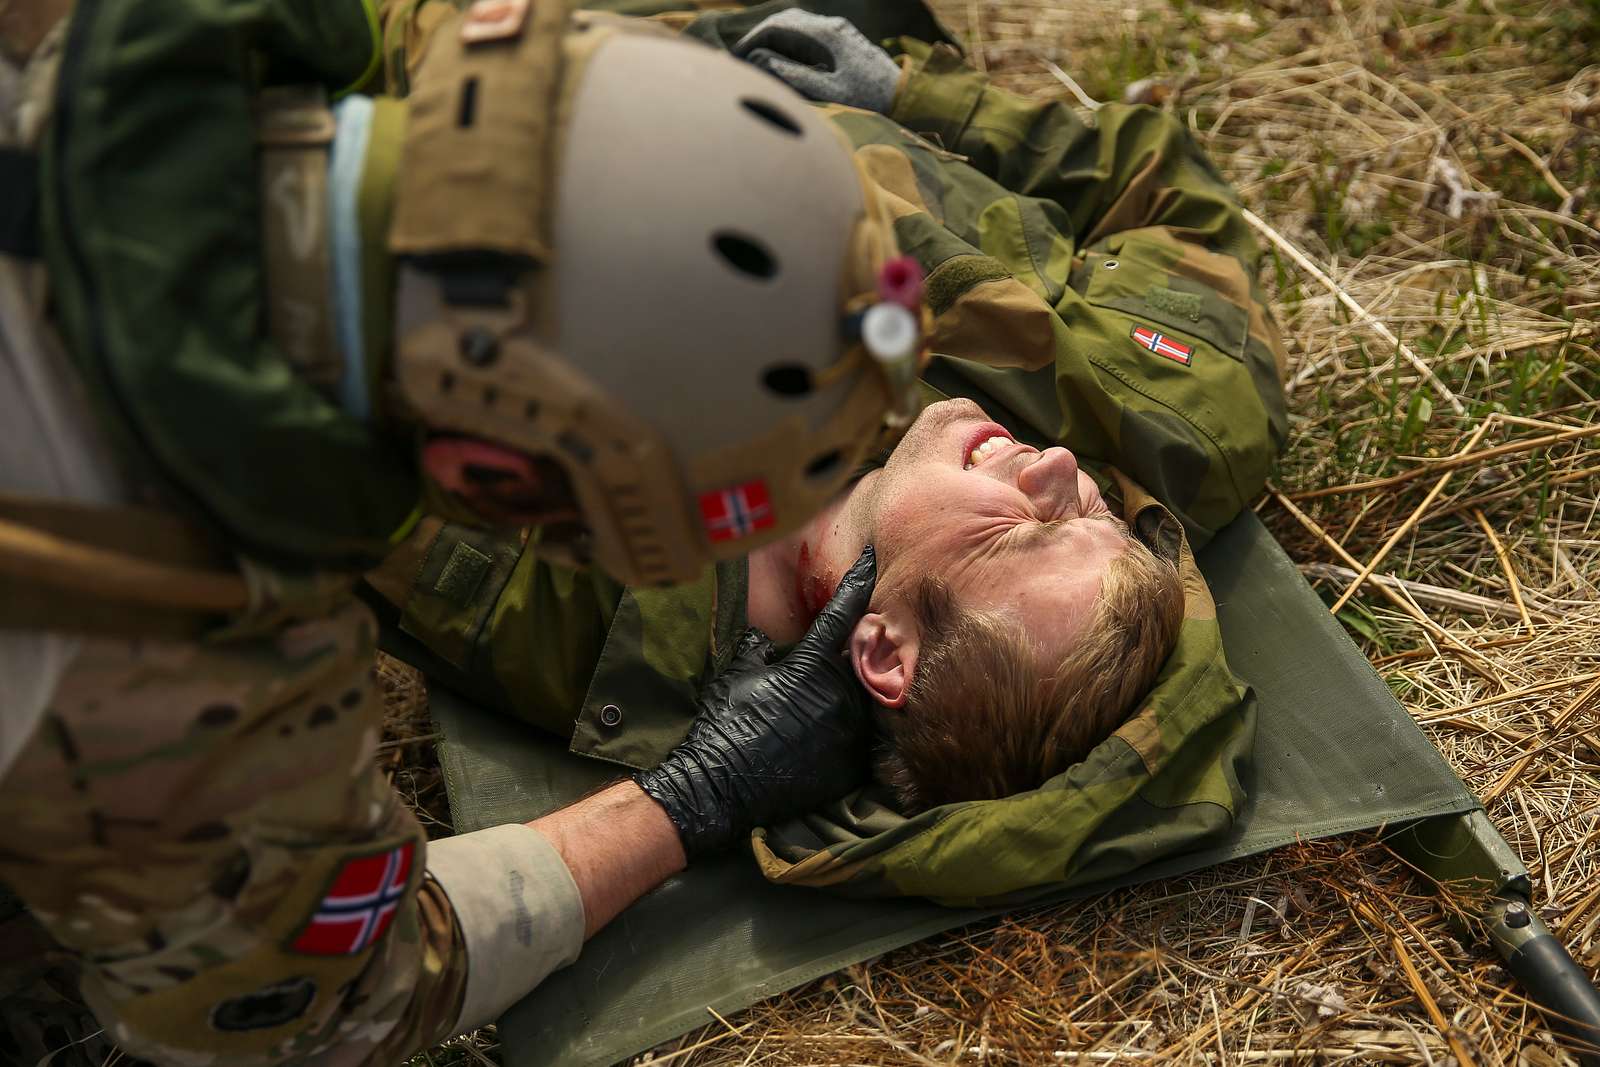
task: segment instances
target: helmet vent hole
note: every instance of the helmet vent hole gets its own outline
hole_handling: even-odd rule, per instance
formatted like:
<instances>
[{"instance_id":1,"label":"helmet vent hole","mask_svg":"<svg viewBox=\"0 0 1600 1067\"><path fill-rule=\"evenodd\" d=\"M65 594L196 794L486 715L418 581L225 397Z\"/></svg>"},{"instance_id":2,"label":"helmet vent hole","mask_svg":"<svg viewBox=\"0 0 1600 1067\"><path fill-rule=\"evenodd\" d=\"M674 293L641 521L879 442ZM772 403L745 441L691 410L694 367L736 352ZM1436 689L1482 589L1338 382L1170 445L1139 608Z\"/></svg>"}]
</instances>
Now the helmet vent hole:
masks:
<instances>
[{"instance_id":1,"label":"helmet vent hole","mask_svg":"<svg viewBox=\"0 0 1600 1067\"><path fill-rule=\"evenodd\" d=\"M775 257L759 242L752 238L726 231L713 235L712 243L715 250L734 270L757 279L769 279L777 273L778 267Z\"/></svg>"},{"instance_id":2,"label":"helmet vent hole","mask_svg":"<svg viewBox=\"0 0 1600 1067\"><path fill-rule=\"evenodd\" d=\"M842 460L842 453L836 449L824 453L814 458L805 468L805 474L808 478L815 479L823 478L833 473L838 467Z\"/></svg>"},{"instance_id":3,"label":"helmet vent hole","mask_svg":"<svg viewBox=\"0 0 1600 1067\"><path fill-rule=\"evenodd\" d=\"M749 112L772 126L794 137L803 137L803 131L796 121L784 111L770 102L755 97L745 97L740 100L741 105Z\"/></svg>"},{"instance_id":4,"label":"helmet vent hole","mask_svg":"<svg viewBox=\"0 0 1600 1067\"><path fill-rule=\"evenodd\" d=\"M471 128L475 123L478 89L478 78L470 77L463 81L458 105L457 124L458 128Z\"/></svg>"},{"instance_id":5,"label":"helmet vent hole","mask_svg":"<svg viewBox=\"0 0 1600 1067\"><path fill-rule=\"evenodd\" d=\"M809 394L813 388L811 369L803 364L778 364L770 367L763 374L763 382L768 389L782 396L791 397L803 396Z\"/></svg>"}]
</instances>

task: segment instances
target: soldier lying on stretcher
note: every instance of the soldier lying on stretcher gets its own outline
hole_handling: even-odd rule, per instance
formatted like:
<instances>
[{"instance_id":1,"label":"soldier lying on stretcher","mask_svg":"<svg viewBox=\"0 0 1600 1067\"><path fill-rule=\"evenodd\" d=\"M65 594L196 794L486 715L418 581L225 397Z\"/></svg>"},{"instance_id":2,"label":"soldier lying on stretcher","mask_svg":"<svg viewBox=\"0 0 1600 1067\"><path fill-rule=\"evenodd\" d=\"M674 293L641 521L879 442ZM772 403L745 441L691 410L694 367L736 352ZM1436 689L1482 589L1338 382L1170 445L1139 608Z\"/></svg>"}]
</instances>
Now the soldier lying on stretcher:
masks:
<instances>
[{"instance_id":1,"label":"soldier lying on stretcher","mask_svg":"<svg viewBox=\"0 0 1600 1067\"><path fill-rule=\"evenodd\" d=\"M476 698L570 739L572 752L634 768L650 767L684 735L699 687L761 648L740 636L751 625L779 644L797 639L864 542L877 546L880 577L870 610L849 641L854 673L880 706L885 742L878 769L897 796L869 792L797 835L768 835L768 876L806 882L817 866L791 863L821 848L869 847L893 823L929 806L985 802L1041 788L1071 788L1083 807L1079 841L1142 786L1166 774L1165 806L1198 837L1225 829L1239 797L1229 769L1250 742L1248 702L1223 665L1210 600L1184 543L1201 545L1258 491L1283 436L1282 349L1254 276L1258 253L1232 192L1174 117L1144 107L1104 106L1088 126L1063 104L1022 99L992 87L949 49L901 39L897 63L841 21L796 13L795 32L739 49L816 99L893 205L897 242L921 261L934 318L927 397L971 397L927 408L880 470L868 474L800 533L672 589L625 588L598 573L575 572L541 561L537 533L523 545L460 527L427 523L370 582L438 659L435 672ZM1039 874L957 877L960 894L1014 890ZM729 523L761 527L760 502L727 501ZM896 877L886 891L942 894L953 883ZM818 49L854 79L819 76ZM805 68L781 62L786 45L810 57ZM1099 769L1092 789L1077 781L1086 766ZM877 104L884 115L843 105Z\"/></svg>"},{"instance_id":2,"label":"soldier lying on stretcher","mask_svg":"<svg viewBox=\"0 0 1600 1067\"><path fill-rule=\"evenodd\" d=\"M855 675L879 707L885 743L878 770L908 813L948 802L997 798L1032 788L1075 763L1125 719L1135 700L1146 693L1172 648L1184 611L1177 566L1152 552L1109 507L1098 486L1065 447L1037 448L1019 441L969 400L953 398L927 407L882 467L868 472L802 529L749 555L744 617L753 629L737 655L771 659L774 645L791 645L804 635L866 544L875 545L879 576L869 612L854 628L848 649ZM482 535L463 528L431 526L412 540L432 558L469 559ZM416 566L405 552L372 577L373 585L399 604L404 593L392 579ZM601 707L600 727L619 737L648 728L631 722L620 698ZM518 583L556 581L550 566L536 562L504 586L500 599L519 597ZM560 708L535 712L540 723L557 730ZM525 632L527 656L539 657L539 635ZM498 629L514 628L524 616L509 612ZM508 691L512 710L532 708ZM514 552L508 544L489 555ZM537 559L537 545L523 559Z\"/></svg>"}]
</instances>

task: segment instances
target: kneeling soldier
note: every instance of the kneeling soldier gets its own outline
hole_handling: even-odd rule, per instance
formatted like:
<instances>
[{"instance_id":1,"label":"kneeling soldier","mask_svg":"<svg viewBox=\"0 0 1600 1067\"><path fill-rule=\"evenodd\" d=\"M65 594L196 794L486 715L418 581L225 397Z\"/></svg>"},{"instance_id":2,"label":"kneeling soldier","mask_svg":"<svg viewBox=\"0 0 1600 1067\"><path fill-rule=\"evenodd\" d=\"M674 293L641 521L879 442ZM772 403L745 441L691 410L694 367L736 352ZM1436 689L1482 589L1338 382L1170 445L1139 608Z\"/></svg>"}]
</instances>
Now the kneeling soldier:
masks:
<instances>
[{"instance_id":1,"label":"kneeling soldier","mask_svg":"<svg viewBox=\"0 0 1600 1067\"><path fill-rule=\"evenodd\" d=\"M867 713L837 649L873 587L868 552L801 647L695 729L645 792L629 781L545 819L431 844L373 763L382 712L373 672L377 628L351 588L428 509L539 524L543 551L646 585L681 580L791 530L842 485L884 418L911 412L923 319L917 273L897 257L887 211L830 125L778 82L726 55L557 4L485 0L459 16L410 3L385 35L358 0L49 0L0 8L0 403L8 443L0 464L0 877L81 972L82 993L112 1039L136 1055L171 1062L378 1064L487 1021L578 952L584 938L694 855L729 844L755 823L843 794L865 770ZM337 94L375 77L379 36L407 40L420 55L408 100ZM436 583L468 599L493 561L465 556ZM566 569L558 580L581 596L587 575Z\"/></svg>"}]
</instances>

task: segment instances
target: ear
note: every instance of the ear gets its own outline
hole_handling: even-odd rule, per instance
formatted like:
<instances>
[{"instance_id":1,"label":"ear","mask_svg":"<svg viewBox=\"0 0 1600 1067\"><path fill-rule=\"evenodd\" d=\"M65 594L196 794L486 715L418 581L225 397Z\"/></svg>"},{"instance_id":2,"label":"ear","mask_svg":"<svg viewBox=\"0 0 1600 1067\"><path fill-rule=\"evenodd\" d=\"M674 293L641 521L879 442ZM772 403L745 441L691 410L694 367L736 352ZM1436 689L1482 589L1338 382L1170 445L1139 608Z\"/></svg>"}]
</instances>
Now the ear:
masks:
<instances>
[{"instance_id":1,"label":"ear","mask_svg":"<svg viewBox=\"0 0 1600 1067\"><path fill-rule=\"evenodd\" d=\"M898 708L904 706L917 663L919 635L914 626L896 616L870 612L857 623L850 636L849 649L852 664L859 680L877 702L885 707Z\"/></svg>"}]
</instances>

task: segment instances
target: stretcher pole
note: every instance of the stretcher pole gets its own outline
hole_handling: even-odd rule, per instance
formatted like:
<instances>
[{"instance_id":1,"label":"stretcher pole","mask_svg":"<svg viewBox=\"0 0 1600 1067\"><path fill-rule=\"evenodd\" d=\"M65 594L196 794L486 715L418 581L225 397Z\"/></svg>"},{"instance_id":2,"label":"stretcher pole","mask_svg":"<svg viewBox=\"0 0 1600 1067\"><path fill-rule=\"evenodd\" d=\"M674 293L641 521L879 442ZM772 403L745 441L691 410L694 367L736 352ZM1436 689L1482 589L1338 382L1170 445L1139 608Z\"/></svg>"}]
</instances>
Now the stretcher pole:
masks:
<instances>
[{"instance_id":1,"label":"stretcher pole","mask_svg":"<svg viewBox=\"0 0 1600 1067\"><path fill-rule=\"evenodd\" d=\"M1531 906L1532 884L1525 865L1497 831L1481 809L1467 813L1424 820L1405 827L1387 839L1392 848L1440 890L1465 902L1510 972L1555 1025L1572 1038L1571 1052L1587 1067L1600 1067L1600 992Z\"/></svg>"}]
</instances>

